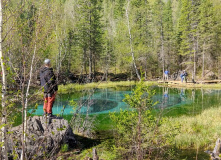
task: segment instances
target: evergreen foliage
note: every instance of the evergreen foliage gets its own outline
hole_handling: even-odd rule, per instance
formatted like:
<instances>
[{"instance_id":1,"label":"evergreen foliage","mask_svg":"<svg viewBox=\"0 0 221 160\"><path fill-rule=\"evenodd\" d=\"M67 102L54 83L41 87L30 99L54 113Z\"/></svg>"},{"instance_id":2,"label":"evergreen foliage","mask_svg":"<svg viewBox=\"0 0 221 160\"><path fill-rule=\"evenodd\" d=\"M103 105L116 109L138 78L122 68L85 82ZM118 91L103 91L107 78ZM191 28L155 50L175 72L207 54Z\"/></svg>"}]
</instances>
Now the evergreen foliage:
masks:
<instances>
[{"instance_id":1,"label":"evergreen foliage","mask_svg":"<svg viewBox=\"0 0 221 160\"><path fill-rule=\"evenodd\" d=\"M44 34L48 36L43 40L37 42L39 53L38 59L42 61L46 57L53 59L53 63L59 75L64 72L67 76L71 71L80 75L87 74L93 81L95 72L101 72L106 75L106 79L108 79L108 73L120 73L125 72L130 73L130 78L136 78L132 60L130 53L130 48L126 14L127 1L123 0L118 0L114 1L110 0L84 0L72 1L70 0L60 1L35 2L30 0L23 4L17 3L22 7L21 11L13 0L9 2L4 7L5 13L14 10L15 19L10 18L4 23L3 34L7 35L4 42L7 47L4 47L6 53L9 49L14 54L10 56L17 69L22 65L15 61L12 56L22 53L31 52L35 39L35 32L39 16L37 12L41 9L41 16L49 14L44 17L45 29L42 24L41 33L38 34L41 38ZM219 77L220 52L220 48L219 44L220 40L220 2L215 0L200 0L194 1L184 0L174 1L170 0L166 1L158 0L151 1L147 0L130 0L131 4L128 8L132 43L135 61L137 68L145 73L145 79L150 79L156 77L161 77L164 70L169 69L171 74L179 70L187 69L189 73L199 77L203 70L212 70ZM10 30L14 20L16 23L16 29L13 25L13 30ZM42 65L39 60L38 66Z\"/></svg>"}]
</instances>

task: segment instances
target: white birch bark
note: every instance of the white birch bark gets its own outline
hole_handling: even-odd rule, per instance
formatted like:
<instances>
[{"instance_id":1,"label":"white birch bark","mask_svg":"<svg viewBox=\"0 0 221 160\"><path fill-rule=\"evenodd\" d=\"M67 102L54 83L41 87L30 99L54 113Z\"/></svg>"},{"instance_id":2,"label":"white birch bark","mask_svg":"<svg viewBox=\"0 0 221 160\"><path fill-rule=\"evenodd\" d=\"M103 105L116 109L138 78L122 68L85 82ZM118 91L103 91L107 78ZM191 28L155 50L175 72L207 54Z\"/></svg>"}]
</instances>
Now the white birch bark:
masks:
<instances>
[{"instance_id":1,"label":"white birch bark","mask_svg":"<svg viewBox=\"0 0 221 160\"><path fill-rule=\"evenodd\" d=\"M3 145L2 148L2 152L3 156L2 154L4 160L8 160L7 152L6 141L6 103L5 105L6 99L6 85L7 87L6 80L6 73L4 63L4 57L2 51L2 28L3 22L2 24L3 19L2 12L2 0L0 0L0 59L1 63L2 77L2 115L3 113L2 118L2 124L5 125L1 128L2 134L2 141Z\"/></svg>"},{"instance_id":2,"label":"white birch bark","mask_svg":"<svg viewBox=\"0 0 221 160\"><path fill-rule=\"evenodd\" d=\"M23 160L25 159L24 155L25 151L26 134L27 126L27 115L28 101L29 91L31 83L33 71L33 67L36 53L37 45L36 45L38 37L38 33L36 30L36 35L34 43L34 49L31 63L29 77L28 83L26 91L25 97L24 112L23 110L24 114L24 122L22 123L24 123L23 127L24 125L23 132L23 144L21 158L19 159ZM40 8L39 10L39 18L40 16Z\"/></svg>"},{"instance_id":3,"label":"white birch bark","mask_svg":"<svg viewBox=\"0 0 221 160\"><path fill-rule=\"evenodd\" d=\"M24 126L23 131L24 129L23 136L23 143L27 142L26 141L26 137L27 121L27 115L28 99L30 86L31 82L33 69L33 65L35 57L36 51L36 44L35 44L33 57L32 58L31 66L30 75L27 87L25 98L24 114ZM25 150L24 152L25 148L25 144L24 147L22 151L21 158L19 159L24 160L24 156Z\"/></svg>"},{"instance_id":4,"label":"white birch bark","mask_svg":"<svg viewBox=\"0 0 221 160\"><path fill-rule=\"evenodd\" d=\"M135 59L133 49L132 38L130 26L129 15L128 11L130 3L130 0L128 0L127 9L126 7L126 12L127 22L129 35L130 41L130 46L131 54L133 62L134 67L137 75L138 79L141 80L139 73L137 69L136 62L135 64Z\"/></svg>"}]
</instances>

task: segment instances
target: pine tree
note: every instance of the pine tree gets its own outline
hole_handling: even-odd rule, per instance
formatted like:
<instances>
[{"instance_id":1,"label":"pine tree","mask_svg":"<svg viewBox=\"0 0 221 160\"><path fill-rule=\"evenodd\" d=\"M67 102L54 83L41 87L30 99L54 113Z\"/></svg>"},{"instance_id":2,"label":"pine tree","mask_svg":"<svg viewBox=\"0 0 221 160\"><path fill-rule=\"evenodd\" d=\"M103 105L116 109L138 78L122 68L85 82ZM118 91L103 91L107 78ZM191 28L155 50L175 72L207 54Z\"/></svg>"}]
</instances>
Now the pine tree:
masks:
<instances>
[{"instance_id":1,"label":"pine tree","mask_svg":"<svg viewBox=\"0 0 221 160\"><path fill-rule=\"evenodd\" d=\"M179 50L179 54L183 57L190 54L190 42L189 37L191 25L190 27L190 11L191 5L189 0L182 0L182 5L181 10L180 17L178 21L178 40Z\"/></svg>"},{"instance_id":2,"label":"pine tree","mask_svg":"<svg viewBox=\"0 0 221 160\"><path fill-rule=\"evenodd\" d=\"M170 67L170 64L175 61L176 57L176 55L174 53L174 27L172 13L172 1L170 0L165 4L165 7L163 11L163 26L164 34L165 56L165 66L166 68Z\"/></svg>"},{"instance_id":3,"label":"pine tree","mask_svg":"<svg viewBox=\"0 0 221 160\"><path fill-rule=\"evenodd\" d=\"M198 35L197 27L199 23L199 19L198 18L199 12L198 8L200 4L200 0L195 1L183 0L182 1L181 14L180 14L178 30L178 34L179 40L178 44L180 45L179 52L179 53L182 57L182 65L183 63L186 65L193 65L192 78L193 82L194 81L196 73L196 63L198 48Z\"/></svg>"},{"instance_id":4,"label":"pine tree","mask_svg":"<svg viewBox=\"0 0 221 160\"><path fill-rule=\"evenodd\" d=\"M151 48L152 42L151 44L152 39L152 35L151 33L153 24L152 23L152 15L150 5L148 1L138 0L134 0L133 2L132 0L132 5L131 9L134 14L130 17L132 17L131 31L133 36L133 42L134 48L136 55L137 58L140 63L139 62L139 67L143 69L144 69L145 77L145 79L147 79L148 65L148 60L151 60L147 57L151 57Z\"/></svg>"},{"instance_id":5,"label":"pine tree","mask_svg":"<svg viewBox=\"0 0 221 160\"><path fill-rule=\"evenodd\" d=\"M205 64L210 65L208 64L212 64L212 59L208 58L210 57L214 57L212 55L214 51L215 45L215 40L216 32L215 34L216 28L216 24L214 15L214 11L213 4L209 1L211 0L202 0L202 2L199 8L200 13L199 17L200 21L198 28L199 32L199 40L202 56L202 79L204 79L205 72L204 74L205 66ZM206 57L206 62L205 60Z\"/></svg>"},{"instance_id":6,"label":"pine tree","mask_svg":"<svg viewBox=\"0 0 221 160\"><path fill-rule=\"evenodd\" d=\"M88 58L89 75L89 79L93 78L92 76L92 72L96 73L95 72L96 60L99 56L102 50L102 35L103 33L101 21L101 12L102 10L101 5L101 1L97 0L88 0L86 1L79 1L79 10L77 11L81 17L79 17L77 26L78 30L76 34L77 34L78 38L78 44L83 52L82 55L84 55L84 59Z\"/></svg>"},{"instance_id":7,"label":"pine tree","mask_svg":"<svg viewBox=\"0 0 221 160\"><path fill-rule=\"evenodd\" d=\"M163 1L161 0L156 0L153 7L153 17L155 29L154 34L155 42L157 46L155 46L157 49L158 54L159 52L158 60L159 62L162 66L162 70L161 74L162 76L164 75L165 65L165 32L164 28L165 29L163 20L164 16L163 17L163 12L165 5Z\"/></svg>"}]
</instances>

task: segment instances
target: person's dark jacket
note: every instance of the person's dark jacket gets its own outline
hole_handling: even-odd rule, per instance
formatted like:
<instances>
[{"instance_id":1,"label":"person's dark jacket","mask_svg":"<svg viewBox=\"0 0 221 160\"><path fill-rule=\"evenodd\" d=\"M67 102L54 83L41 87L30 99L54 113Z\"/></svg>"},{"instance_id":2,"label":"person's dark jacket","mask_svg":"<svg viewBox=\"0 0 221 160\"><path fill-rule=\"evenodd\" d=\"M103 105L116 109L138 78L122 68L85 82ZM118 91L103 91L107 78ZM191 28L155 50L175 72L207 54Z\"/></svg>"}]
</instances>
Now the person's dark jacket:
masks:
<instances>
[{"instance_id":1,"label":"person's dark jacket","mask_svg":"<svg viewBox=\"0 0 221 160\"><path fill-rule=\"evenodd\" d=\"M56 82L56 78L54 74L53 69L48 67L45 67L41 69L40 72L40 76L41 86L44 86L44 93L46 93L52 95L58 90L58 87Z\"/></svg>"}]
</instances>

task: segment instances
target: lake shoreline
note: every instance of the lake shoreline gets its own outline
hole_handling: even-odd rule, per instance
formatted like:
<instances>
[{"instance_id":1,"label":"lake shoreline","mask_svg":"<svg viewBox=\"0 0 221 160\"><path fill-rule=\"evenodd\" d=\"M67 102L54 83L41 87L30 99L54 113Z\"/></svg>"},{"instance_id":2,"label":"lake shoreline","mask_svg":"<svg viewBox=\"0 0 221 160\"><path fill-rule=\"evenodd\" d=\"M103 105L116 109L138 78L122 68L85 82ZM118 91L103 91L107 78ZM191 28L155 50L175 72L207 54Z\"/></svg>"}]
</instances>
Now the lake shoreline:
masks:
<instances>
[{"instance_id":1,"label":"lake shoreline","mask_svg":"<svg viewBox=\"0 0 221 160\"><path fill-rule=\"evenodd\" d=\"M98 88L109 88L114 87L112 88L121 87L127 87L136 85L139 81L123 81L115 82L109 81L105 81L103 82L96 82L83 84L71 83L64 85L59 85L59 88L58 93L70 93L75 91L76 90L84 90ZM144 81L144 84L149 86L153 86L153 85L161 87L178 88L197 89L221 89L221 83L215 84L203 84L195 83L197 84L191 83L182 83L179 81L171 81L167 82L159 81ZM174 83L169 83L171 82L176 82Z\"/></svg>"},{"instance_id":2,"label":"lake shoreline","mask_svg":"<svg viewBox=\"0 0 221 160\"><path fill-rule=\"evenodd\" d=\"M165 128L169 128L169 123L174 123L181 124L181 133L177 136L176 141L176 145L171 146L172 150L174 146L179 154L179 156L183 158L183 157L188 156L191 160L197 153L198 157L207 155L203 152L206 150L211 150L214 146L215 140L217 139L217 135L221 134L218 129L215 128L214 123L218 125L217 122L211 122L211 129L209 129L211 115L220 114L221 112L219 108L220 104L216 104L215 106L211 105L211 108L205 109L209 106L205 103L211 101L205 91L200 92L205 89L221 89L221 84L209 84L211 85L203 84L197 84L193 85L195 88L191 89L192 85L187 84L182 84L175 86L168 85L167 83L163 84L156 81L146 81L145 84L151 86L159 86L157 93L159 92L160 97L164 99L164 94L165 88L170 88L168 94L171 95L178 94L178 99L181 94L181 89L185 96L185 99L192 96L199 95L198 97L199 101L204 100L203 104L205 111L201 111L197 110L202 107L197 107L194 102L194 107L189 106L189 104L176 106L169 109L165 109L166 113L170 111L170 115L162 114L168 119L168 123L161 127ZM131 91L138 82L136 81L123 81L119 82L112 82L90 83L81 85L77 84L68 84L64 86L59 86L59 94L66 94L73 99L70 94L76 91L80 91L91 90L96 92L101 89L104 89L108 87L113 88L118 91L119 91L125 87L128 87ZM105 153L107 157L107 155L111 154L107 148L105 151L105 145L114 139L110 137L102 137L110 132L111 133L115 131L111 128L111 124L108 113L106 114L97 115L95 122L102 122L102 124L98 123L95 128L95 135L94 139L99 140L100 144L92 147L97 148L98 153ZM81 157L86 157L88 153L92 148L83 149L78 158ZM188 154L190 149L192 154L188 155ZM174 114L179 114L176 116L171 116ZM108 93L108 89L104 91ZM104 154L101 158L105 158ZM88 145L87 143L83 145ZM205 86L201 87L198 86ZM171 99L171 97L168 98ZM198 100L195 101L198 102ZM78 140L81 141L81 139Z\"/></svg>"}]
</instances>

